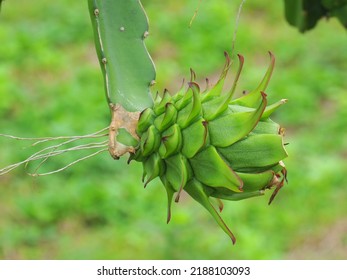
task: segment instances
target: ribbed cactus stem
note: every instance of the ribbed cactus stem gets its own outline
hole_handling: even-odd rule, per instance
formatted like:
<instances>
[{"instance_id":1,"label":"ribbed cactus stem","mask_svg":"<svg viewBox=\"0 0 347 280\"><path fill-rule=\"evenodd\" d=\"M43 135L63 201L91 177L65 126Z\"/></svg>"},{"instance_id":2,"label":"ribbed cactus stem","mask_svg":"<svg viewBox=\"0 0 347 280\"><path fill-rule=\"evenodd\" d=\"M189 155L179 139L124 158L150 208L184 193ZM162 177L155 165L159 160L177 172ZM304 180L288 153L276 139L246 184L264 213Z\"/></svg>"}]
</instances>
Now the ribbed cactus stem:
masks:
<instances>
[{"instance_id":1,"label":"ribbed cactus stem","mask_svg":"<svg viewBox=\"0 0 347 280\"><path fill-rule=\"evenodd\" d=\"M132 142L138 139L135 130L140 112L154 104L150 92L150 87L155 81L155 69L151 58L144 44L144 40L148 35L148 20L141 4L139 0L88 0L90 14L93 26L97 54L104 78L104 82L107 101L111 110L112 118L111 116L109 150L113 158L118 158L125 153L134 151L134 147L123 143L119 138L120 129L122 129L124 138L131 139L127 142Z\"/></svg>"},{"instance_id":2,"label":"ribbed cactus stem","mask_svg":"<svg viewBox=\"0 0 347 280\"><path fill-rule=\"evenodd\" d=\"M155 71L153 63L148 53L144 44L144 40L148 35L148 21L142 6L139 0L88 0L89 4L90 15L92 20L95 38L95 42L98 58L103 72L107 99L108 103L119 104L128 111L141 111L146 108L152 106L152 99L150 95L149 88L150 84L155 80Z\"/></svg>"}]
</instances>

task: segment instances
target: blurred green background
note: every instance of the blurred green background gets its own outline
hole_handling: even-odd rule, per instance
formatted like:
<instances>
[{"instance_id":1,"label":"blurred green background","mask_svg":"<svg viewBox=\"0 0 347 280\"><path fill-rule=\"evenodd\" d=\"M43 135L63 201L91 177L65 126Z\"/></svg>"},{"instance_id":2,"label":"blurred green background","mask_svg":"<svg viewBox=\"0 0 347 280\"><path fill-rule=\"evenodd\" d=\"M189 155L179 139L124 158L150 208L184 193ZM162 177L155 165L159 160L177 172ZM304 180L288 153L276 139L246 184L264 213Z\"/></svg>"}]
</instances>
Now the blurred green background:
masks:
<instances>
[{"instance_id":1,"label":"blurred green background","mask_svg":"<svg viewBox=\"0 0 347 280\"><path fill-rule=\"evenodd\" d=\"M289 158L285 160L288 170L289 184L285 186L271 206L266 205L270 194L240 202L226 202L222 215L238 239L235 247L203 208L188 197L182 197L180 204L173 204L173 215L170 225L166 224L166 193L158 181L154 181L144 191L141 181L141 165L136 163L126 165L126 159L115 161L106 153L79 164L61 173L46 177L34 178L27 176L22 167L0 178L0 259L347 259L347 253L347 46L346 32L337 20L321 21L315 29L303 35L285 22L282 1L249 1L244 5L239 24L235 52L245 55L245 65L238 91L252 89L262 77L268 64L268 49L276 55L277 62L274 74L267 92L270 102L286 97L290 100L273 118L286 128L286 139ZM104 97L102 77L95 54L92 31L86 1L27 1L4 1L0 17L0 132L25 137L33 137L88 134L109 125L109 112ZM199 0L142 0L150 21L150 36L146 42L157 68L157 88L161 91L166 88L173 92L179 88L183 77L189 77L189 68L193 67L202 83L206 77L215 82L224 64L223 50L230 51L239 1L226 0L203 1L192 27L188 27ZM28 148L29 143L0 138L1 167L24 159L38 149ZM48 161L45 166L49 170L59 167L81 155L77 153Z\"/></svg>"}]
</instances>

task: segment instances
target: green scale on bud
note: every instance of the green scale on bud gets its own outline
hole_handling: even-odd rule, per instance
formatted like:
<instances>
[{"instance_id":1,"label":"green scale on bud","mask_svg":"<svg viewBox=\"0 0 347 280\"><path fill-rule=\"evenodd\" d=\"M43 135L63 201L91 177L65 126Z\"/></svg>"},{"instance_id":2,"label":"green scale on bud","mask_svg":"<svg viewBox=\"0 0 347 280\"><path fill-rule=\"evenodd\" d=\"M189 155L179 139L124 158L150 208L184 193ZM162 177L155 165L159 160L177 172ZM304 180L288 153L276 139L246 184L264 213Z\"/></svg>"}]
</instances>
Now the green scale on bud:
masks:
<instances>
[{"instance_id":1,"label":"green scale on bud","mask_svg":"<svg viewBox=\"0 0 347 280\"><path fill-rule=\"evenodd\" d=\"M225 93L222 92L224 82L231 65L230 57L225 53L226 63L220 78L216 84L211 88L201 92L198 84L194 82L195 76L194 72L186 90L184 86L176 95L170 95L166 90L162 97L156 96L153 107L145 109L140 115L136 131L140 140L135 152L129 159L142 162L144 170L143 179L145 186L156 177L160 178L167 192L168 202L168 223L171 216L171 205L173 198L177 203L183 189L208 210L220 226L231 238L234 244L236 239L222 219L211 200L216 199L220 212L224 206L221 200L239 200L262 195L266 189L275 188L269 202L270 204L286 179L286 170L282 161L287 155L283 142L283 129L270 119L271 114L287 100L283 100L271 105L267 106L267 97L264 92L270 79L274 67L275 57L270 53L271 63L262 81L255 90L236 99L232 99L242 68L244 60L239 54L239 66L231 90Z\"/></svg>"}]
</instances>

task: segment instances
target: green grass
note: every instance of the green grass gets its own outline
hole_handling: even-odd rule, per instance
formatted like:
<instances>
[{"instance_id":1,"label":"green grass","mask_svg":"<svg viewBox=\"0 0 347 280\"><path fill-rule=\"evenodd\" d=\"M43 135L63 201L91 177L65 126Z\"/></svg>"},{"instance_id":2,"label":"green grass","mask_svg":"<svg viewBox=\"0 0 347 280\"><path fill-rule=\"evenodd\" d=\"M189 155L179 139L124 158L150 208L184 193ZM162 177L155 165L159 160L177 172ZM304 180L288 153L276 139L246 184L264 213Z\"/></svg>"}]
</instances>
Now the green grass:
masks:
<instances>
[{"instance_id":1,"label":"green grass","mask_svg":"<svg viewBox=\"0 0 347 280\"><path fill-rule=\"evenodd\" d=\"M166 194L159 181L154 181L144 191L141 181L141 165L134 163L127 165L125 159L114 161L106 153L81 163L61 173L47 177L34 178L27 176L22 167L0 178L0 258L7 259L280 259L291 258L346 259L347 167L347 79L347 38L344 30L336 20L321 21L315 30L303 35L284 22L282 1L275 1L269 5L260 1L246 1L240 20L234 52L244 54L246 61L238 92L253 88L261 78L268 64L268 49L276 55L277 61L274 74L267 92L271 102L286 97L290 101L273 117L286 128L286 139L289 156L285 162L289 172L289 181L271 206L266 206L269 196L238 202L226 202L222 215L238 239L234 247L227 236L221 231L207 212L187 196L182 197L180 204L173 204L173 216L170 224L166 225ZM102 77L93 46L93 38L86 1L38 1L33 3L26 1L4 2L0 17L0 133L31 137L86 134L108 126L109 114L104 97ZM151 27L147 45L156 64L158 75L157 90L177 91L183 78L188 77L190 66L196 71L201 82L208 76L215 83L224 63L223 50L231 51L237 5L234 0L203 1L192 27L187 28L199 1L188 0L142 0L150 20ZM1 167L23 159L34 151L27 143L0 138ZM46 162L48 169L57 168L65 163L64 157Z\"/></svg>"}]
</instances>

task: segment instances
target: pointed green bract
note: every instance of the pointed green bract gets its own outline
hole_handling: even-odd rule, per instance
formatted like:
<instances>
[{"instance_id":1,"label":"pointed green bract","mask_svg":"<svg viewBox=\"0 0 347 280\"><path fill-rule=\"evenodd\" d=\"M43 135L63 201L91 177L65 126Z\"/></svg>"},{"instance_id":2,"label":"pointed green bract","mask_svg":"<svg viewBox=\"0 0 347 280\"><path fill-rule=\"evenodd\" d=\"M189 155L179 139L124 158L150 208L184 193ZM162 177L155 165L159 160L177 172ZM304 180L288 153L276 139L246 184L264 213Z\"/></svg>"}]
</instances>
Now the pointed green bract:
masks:
<instances>
[{"instance_id":1,"label":"pointed green bract","mask_svg":"<svg viewBox=\"0 0 347 280\"><path fill-rule=\"evenodd\" d=\"M252 192L255 191L263 189L261 188L266 188L271 182L274 177L275 173L271 170L267 170L269 171L258 173L245 173L237 172L237 175L240 177L244 184L243 189L248 192Z\"/></svg>"},{"instance_id":2,"label":"pointed green bract","mask_svg":"<svg viewBox=\"0 0 347 280\"><path fill-rule=\"evenodd\" d=\"M234 193L222 189L217 192L212 193L211 196L212 197L213 197L225 200L234 201L238 201L250 198L264 195L264 191L261 190L252 192Z\"/></svg>"},{"instance_id":3,"label":"pointed green bract","mask_svg":"<svg viewBox=\"0 0 347 280\"><path fill-rule=\"evenodd\" d=\"M138 134L141 134L145 132L151 125L154 121L156 116L151 108L146 108L140 115L139 120L137 126L137 130Z\"/></svg>"},{"instance_id":4,"label":"pointed green bract","mask_svg":"<svg viewBox=\"0 0 347 280\"><path fill-rule=\"evenodd\" d=\"M153 109L156 115L159 115L165 112L167 107L166 107L169 102L170 102L171 98L171 96L167 90L165 90L162 98L160 98L159 93L157 96L155 100L155 103Z\"/></svg>"},{"instance_id":5,"label":"pointed green bract","mask_svg":"<svg viewBox=\"0 0 347 280\"><path fill-rule=\"evenodd\" d=\"M236 242L236 238L225 223L216 210L210 202L209 197L204 188L202 184L195 180L191 180L188 185L187 183L186 189L187 193L203 206L207 211L209 211L218 224L223 230L231 239L234 244Z\"/></svg>"},{"instance_id":6,"label":"pointed green bract","mask_svg":"<svg viewBox=\"0 0 347 280\"><path fill-rule=\"evenodd\" d=\"M154 125L151 125L147 131L145 132L143 137L141 137L141 148L142 154L143 156L147 156L151 154L159 148L160 142L160 134L158 130L156 129Z\"/></svg>"},{"instance_id":7,"label":"pointed green bract","mask_svg":"<svg viewBox=\"0 0 347 280\"><path fill-rule=\"evenodd\" d=\"M229 114L211 121L208 125L211 139L211 144L218 147L226 147L231 145L244 137L250 133L257 124L265 108L267 103L265 95L261 95L263 96L262 102L257 109L252 111Z\"/></svg>"},{"instance_id":8,"label":"pointed green bract","mask_svg":"<svg viewBox=\"0 0 347 280\"><path fill-rule=\"evenodd\" d=\"M201 119L200 120L191 125L182 131L182 140L184 144L182 147L182 154L188 158L188 159L193 157L197 153L205 146L207 139L207 128L205 124L204 126L204 121L205 120Z\"/></svg>"},{"instance_id":9,"label":"pointed green bract","mask_svg":"<svg viewBox=\"0 0 347 280\"><path fill-rule=\"evenodd\" d=\"M232 104L236 104L248 107L256 107L261 100L261 95L259 95L259 93L264 92L266 89L271 77L274 67L275 63L275 59L274 55L270 52L269 51L270 59L270 64L262 80L256 89L255 89L242 97L235 100L230 103Z\"/></svg>"},{"instance_id":10,"label":"pointed green bract","mask_svg":"<svg viewBox=\"0 0 347 280\"><path fill-rule=\"evenodd\" d=\"M160 177L163 184L166 190L167 196L168 207L167 208L167 223L169 223L171 218L171 207L173 198L175 191L171 185L168 181L165 176L161 176L163 177Z\"/></svg>"},{"instance_id":11,"label":"pointed green bract","mask_svg":"<svg viewBox=\"0 0 347 280\"><path fill-rule=\"evenodd\" d=\"M267 121L259 121L255 128L253 129L252 133L261 134L275 134L275 135L280 133L280 125L274 122L270 119L265 120Z\"/></svg>"},{"instance_id":12,"label":"pointed green bract","mask_svg":"<svg viewBox=\"0 0 347 280\"><path fill-rule=\"evenodd\" d=\"M194 172L196 179L208 186L215 187L224 187L232 190L239 193L243 185L242 181L220 156L216 150L213 146L209 146L209 147L199 153L194 157L190 159L190 163Z\"/></svg>"},{"instance_id":13,"label":"pointed green bract","mask_svg":"<svg viewBox=\"0 0 347 280\"><path fill-rule=\"evenodd\" d=\"M266 134L255 134L249 136L242 140L237 142L229 147L223 148L219 148L218 150L228 161L231 167L236 171L243 170L243 168L260 167L266 166L274 164L287 157L287 154L284 148L283 144L283 140L281 135Z\"/></svg>"},{"instance_id":14,"label":"pointed green bract","mask_svg":"<svg viewBox=\"0 0 347 280\"><path fill-rule=\"evenodd\" d=\"M242 55L238 54L239 64L239 66L233 83L232 87L229 92L228 95L230 95L230 99L233 96L237 86L238 81L242 71L244 62L244 57Z\"/></svg>"},{"instance_id":15,"label":"pointed green bract","mask_svg":"<svg viewBox=\"0 0 347 280\"><path fill-rule=\"evenodd\" d=\"M176 155L171 157L165 160L165 163L167 167L165 175L164 175L175 191L178 191L183 188L186 184L188 180L190 173L189 167L186 160L182 155L178 154Z\"/></svg>"},{"instance_id":16,"label":"pointed green bract","mask_svg":"<svg viewBox=\"0 0 347 280\"><path fill-rule=\"evenodd\" d=\"M178 114L177 119L177 123L179 123L181 127L181 128L185 128L188 126L201 115L201 103L199 95L199 87L195 87L197 86L193 83L190 83L189 89L192 93L192 98L188 105L181 109Z\"/></svg>"},{"instance_id":17,"label":"pointed green bract","mask_svg":"<svg viewBox=\"0 0 347 280\"><path fill-rule=\"evenodd\" d=\"M212 89L210 92L206 93L203 98L203 102L202 106L204 115L204 118L208 121L215 119L223 113L229 105L234 93L243 65L243 57L239 55L239 68L232 87L230 91L226 94L222 94L222 88L227 72L229 69L231 64L228 56L226 54L227 62L221 77L216 85ZM210 93L213 92L213 94Z\"/></svg>"},{"instance_id":18,"label":"pointed green bract","mask_svg":"<svg viewBox=\"0 0 347 280\"><path fill-rule=\"evenodd\" d=\"M232 100L233 95L243 66L243 57L239 55L239 66L231 89L223 94L222 89L231 63L230 58L226 54L226 63L217 84L201 93L199 85L195 83L195 73L191 70L191 79L186 90L180 89L177 95L170 95L166 90L161 98L158 94L153 107L142 112L137 130L140 140L135 153L131 158L144 162L145 185L158 175L166 189L168 201L168 221L170 220L172 200L176 192L175 201L178 202L182 191L186 192L208 210L219 225L235 242L235 238L209 199L215 200L217 209L223 210L221 199L235 201L263 195L266 189L276 188L270 199L270 203L285 182L287 173L282 161L287 155L283 143L283 132L279 125L269 118L285 101L280 101L271 105L267 105L267 98L264 92L270 79L274 64L274 58L272 53L270 65L263 79L257 88L248 95Z\"/></svg>"},{"instance_id":19,"label":"pointed green bract","mask_svg":"<svg viewBox=\"0 0 347 280\"><path fill-rule=\"evenodd\" d=\"M177 111L173 104L171 103L167 103L165 112L155 119L154 124L159 131L163 131L165 130L175 123L174 120L176 119Z\"/></svg>"},{"instance_id":20,"label":"pointed green bract","mask_svg":"<svg viewBox=\"0 0 347 280\"><path fill-rule=\"evenodd\" d=\"M160 156L156 153L154 153L143 163L144 167L145 173L147 177L147 181L145 182L145 186L151 181L162 174L164 170L164 166L162 162L161 161Z\"/></svg>"},{"instance_id":21,"label":"pointed green bract","mask_svg":"<svg viewBox=\"0 0 347 280\"><path fill-rule=\"evenodd\" d=\"M288 101L285 99L283 99L271 105L266 107L265 111L263 113L261 119L262 120L268 119L271 115L273 113L282 105L286 103Z\"/></svg>"},{"instance_id":22,"label":"pointed green bract","mask_svg":"<svg viewBox=\"0 0 347 280\"><path fill-rule=\"evenodd\" d=\"M159 152L160 156L164 159L170 156L179 152L182 144L182 136L180 128L177 124L175 124L162 134L161 144L159 148Z\"/></svg>"},{"instance_id":23,"label":"pointed green bract","mask_svg":"<svg viewBox=\"0 0 347 280\"><path fill-rule=\"evenodd\" d=\"M216 84L212 87L209 91L205 92L202 98L203 102L209 101L209 100L214 98L215 97L220 97L222 92L225 80L226 77L231 65L231 61L228 53L226 52L224 53L226 60L226 61L220 77Z\"/></svg>"}]
</instances>

